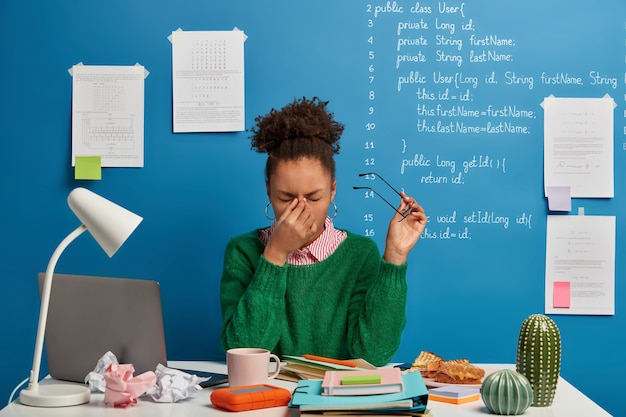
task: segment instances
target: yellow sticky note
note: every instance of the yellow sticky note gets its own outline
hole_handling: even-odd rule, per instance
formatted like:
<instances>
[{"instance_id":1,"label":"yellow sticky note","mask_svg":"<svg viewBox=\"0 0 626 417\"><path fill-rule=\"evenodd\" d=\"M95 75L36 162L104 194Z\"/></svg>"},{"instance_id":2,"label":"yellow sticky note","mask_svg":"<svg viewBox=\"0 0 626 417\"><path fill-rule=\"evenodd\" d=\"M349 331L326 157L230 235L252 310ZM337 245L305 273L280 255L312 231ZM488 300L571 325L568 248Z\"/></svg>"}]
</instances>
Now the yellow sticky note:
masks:
<instances>
[{"instance_id":1,"label":"yellow sticky note","mask_svg":"<svg viewBox=\"0 0 626 417\"><path fill-rule=\"evenodd\" d=\"M80 180L101 180L101 156L75 156L75 179Z\"/></svg>"}]
</instances>

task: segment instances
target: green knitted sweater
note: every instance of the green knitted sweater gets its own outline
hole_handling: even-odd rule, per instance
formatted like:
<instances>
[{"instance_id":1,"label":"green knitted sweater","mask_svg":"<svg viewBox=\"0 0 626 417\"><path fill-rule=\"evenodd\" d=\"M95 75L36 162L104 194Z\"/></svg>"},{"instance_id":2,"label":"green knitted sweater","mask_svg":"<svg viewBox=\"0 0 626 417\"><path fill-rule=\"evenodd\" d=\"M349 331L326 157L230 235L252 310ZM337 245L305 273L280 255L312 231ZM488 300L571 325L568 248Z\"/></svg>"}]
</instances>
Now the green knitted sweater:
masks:
<instances>
[{"instance_id":1,"label":"green knitted sweater","mask_svg":"<svg viewBox=\"0 0 626 417\"><path fill-rule=\"evenodd\" d=\"M406 320L406 264L399 266L383 260L374 241L366 237L347 232L347 237L327 259L311 265L293 265L277 266L263 258L264 245L258 237L259 229L231 239L226 248L220 294L222 317L221 342L224 350L236 347L256 347L268 349L279 356L313 354L341 359L362 358L377 366L389 362L397 350Z\"/></svg>"}]
</instances>

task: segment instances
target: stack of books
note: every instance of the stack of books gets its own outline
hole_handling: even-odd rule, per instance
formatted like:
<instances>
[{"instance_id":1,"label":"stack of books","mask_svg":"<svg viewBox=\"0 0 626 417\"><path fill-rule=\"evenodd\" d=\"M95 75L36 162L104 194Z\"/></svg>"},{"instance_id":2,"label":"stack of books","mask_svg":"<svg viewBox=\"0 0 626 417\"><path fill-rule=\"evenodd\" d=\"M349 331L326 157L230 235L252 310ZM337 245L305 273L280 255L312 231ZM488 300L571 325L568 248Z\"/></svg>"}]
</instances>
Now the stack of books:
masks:
<instances>
[{"instance_id":1,"label":"stack of books","mask_svg":"<svg viewBox=\"0 0 626 417\"><path fill-rule=\"evenodd\" d=\"M298 409L300 416L367 414L372 415L389 415L418 416L425 414L428 398L428 391L419 372L414 372L403 375L398 368L380 368L373 370L331 371L326 372L323 380L300 380L292 396L289 406Z\"/></svg>"}]
</instances>

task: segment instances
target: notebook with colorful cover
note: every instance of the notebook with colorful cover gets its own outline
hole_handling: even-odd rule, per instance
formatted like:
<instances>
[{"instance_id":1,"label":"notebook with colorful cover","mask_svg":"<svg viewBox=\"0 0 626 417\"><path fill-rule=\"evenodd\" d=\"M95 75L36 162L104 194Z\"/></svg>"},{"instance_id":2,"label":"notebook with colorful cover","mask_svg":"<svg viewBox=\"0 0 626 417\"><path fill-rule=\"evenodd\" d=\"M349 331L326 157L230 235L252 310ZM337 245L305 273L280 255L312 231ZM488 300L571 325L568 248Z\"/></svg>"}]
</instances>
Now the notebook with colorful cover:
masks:
<instances>
[{"instance_id":1,"label":"notebook with colorful cover","mask_svg":"<svg viewBox=\"0 0 626 417\"><path fill-rule=\"evenodd\" d=\"M372 395L396 393L403 391L403 382L401 372L399 368L380 368L375 370L333 371L326 371L322 384L322 395Z\"/></svg>"}]
</instances>

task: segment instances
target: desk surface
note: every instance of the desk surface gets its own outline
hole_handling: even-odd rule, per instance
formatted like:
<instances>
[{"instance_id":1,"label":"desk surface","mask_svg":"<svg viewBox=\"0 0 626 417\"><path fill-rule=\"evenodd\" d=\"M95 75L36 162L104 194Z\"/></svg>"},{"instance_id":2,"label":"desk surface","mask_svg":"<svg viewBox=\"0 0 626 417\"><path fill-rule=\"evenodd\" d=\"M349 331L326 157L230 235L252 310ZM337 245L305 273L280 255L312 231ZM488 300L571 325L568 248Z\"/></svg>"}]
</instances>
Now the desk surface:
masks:
<instances>
[{"instance_id":1,"label":"desk surface","mask_svg":"<svg viewBox=\"0 0 626 417\"><path fill-rule=\"evenodd\" d=\"M205 388L192 398L176 403L155 403L148 397L142 397L136 405L126 409L107 407L103 405L103 394L92 394L91 402L80 406L57 408L40 408L25 406L16 401L0 410L0 417L79 417L142 416L177 417L183 415L187 417L201 416L206 417L216 416L277 417L291 417L293 411L285 407L271 408L240 413L225 412L214 408L210 402L211 388ZM583 416L603 417L610 415L564 379L560 377L553 405L549 407L530 407L523 416L560 417ZM429 406L435 417L458 417L485 416L489 413L481 400L470 403L458 405L429 401ZM188 362L174 361L169 363L170 367L227 373L225 364L212 362ZM293 390L295 383L279 380L272 380L271 384ZM512 368L511 365L488 364L482 366L492 369ZM297 416L298 412L294 412L293 416Z\"/></svg>"}]
</instances>

